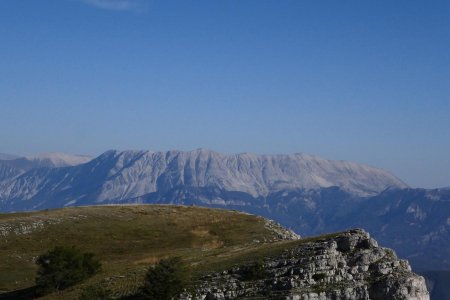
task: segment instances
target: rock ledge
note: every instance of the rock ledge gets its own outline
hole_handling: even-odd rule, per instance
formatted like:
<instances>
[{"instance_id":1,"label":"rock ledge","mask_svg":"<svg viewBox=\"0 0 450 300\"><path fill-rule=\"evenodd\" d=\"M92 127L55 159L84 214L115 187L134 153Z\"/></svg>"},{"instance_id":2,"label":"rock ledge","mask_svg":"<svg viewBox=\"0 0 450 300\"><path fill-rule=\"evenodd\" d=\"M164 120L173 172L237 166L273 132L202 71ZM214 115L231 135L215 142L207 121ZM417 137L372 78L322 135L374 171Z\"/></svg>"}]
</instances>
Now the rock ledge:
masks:
<instances>
[{"instance_id":1,"label":"rock ledge","mask_svg":"<svg viewBox=\"0 0 450 300\"><path fill-rule=\"evenodd\" d=\"M301 240L295 246L285 250L276 257L267 257L260 263L259 274L249 274L255 270L254 266L238 266L220 273L214 273L203 277L194 288L179 297L184 300L223 299L277 299L310 300L371 299L375 300L396 299L429 300L429 294L426 287L424 278L412 272L408 262L404 260L399 260L391 249L379 247L376 241L370 237L368 233L360 229L355 229L349 231L308 239Z\"/></svg>"}]
</instances>

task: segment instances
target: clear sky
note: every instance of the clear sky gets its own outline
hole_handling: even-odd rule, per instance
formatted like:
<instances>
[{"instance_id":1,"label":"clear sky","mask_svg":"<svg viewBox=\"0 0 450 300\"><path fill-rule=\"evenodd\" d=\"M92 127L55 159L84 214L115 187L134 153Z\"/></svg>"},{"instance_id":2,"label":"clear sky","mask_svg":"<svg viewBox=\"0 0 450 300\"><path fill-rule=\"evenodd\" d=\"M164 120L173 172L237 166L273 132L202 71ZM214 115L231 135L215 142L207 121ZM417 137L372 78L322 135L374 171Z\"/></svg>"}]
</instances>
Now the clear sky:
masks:
<instances>
[{"instance_id":1,"label":"clear sky","mask_svg":"<svg viewBox=\"0 0 450 300\"><path fill-rule=\"evenodd\" d=\"M208 1L98 0L0 0L0 153L22 154L53 151L96 155L108 149L190 150L202 147L226 153L248 152L263 153L310 153L333 159L356 161L390 170L413 187L431 187L450 186L450 1L380 0L330 1L236 0Z\"/></svg>"}]
</instances>

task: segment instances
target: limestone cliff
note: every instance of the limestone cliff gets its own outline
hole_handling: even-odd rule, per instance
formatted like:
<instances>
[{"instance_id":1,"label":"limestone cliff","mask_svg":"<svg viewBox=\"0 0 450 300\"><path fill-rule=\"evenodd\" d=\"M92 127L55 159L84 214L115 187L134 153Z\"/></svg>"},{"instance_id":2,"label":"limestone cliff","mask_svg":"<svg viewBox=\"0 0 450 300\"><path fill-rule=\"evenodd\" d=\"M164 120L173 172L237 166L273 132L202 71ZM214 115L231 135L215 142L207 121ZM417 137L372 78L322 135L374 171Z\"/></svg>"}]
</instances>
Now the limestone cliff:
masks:
<instances>
[{"instance_id":1,"label":"limestone cliff","mask_svg":"<svg viewBox=\"0 0 450 300\"><path fill-rule=\"evenodd\" d=\"M277 256L266 257L259 264L237 266L219 273L209 274L201 279L194 288L189 289L179 298L184 300L193 299L288 299L305 300L318 299L322 300L335 299L371 299L375 300L390 299L408 299L422 300L429 299L429 294L426 287L424 278L413 273L407 261L398 259L392 250L378 246L377 242L364 231L359 229L300 241Z\"/></svg>"}]
</instances>

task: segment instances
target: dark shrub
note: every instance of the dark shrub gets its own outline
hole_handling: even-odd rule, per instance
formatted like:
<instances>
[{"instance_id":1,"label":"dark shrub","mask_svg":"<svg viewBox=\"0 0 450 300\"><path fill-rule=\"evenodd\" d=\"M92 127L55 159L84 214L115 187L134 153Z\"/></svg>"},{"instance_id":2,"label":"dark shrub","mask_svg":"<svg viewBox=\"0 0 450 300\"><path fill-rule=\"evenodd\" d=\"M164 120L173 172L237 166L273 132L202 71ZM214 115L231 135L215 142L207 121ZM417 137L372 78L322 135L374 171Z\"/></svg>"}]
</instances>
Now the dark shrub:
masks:
<instances>
[{"instance_id":1,"label":"dark shrub","mask_svg":"<svg viewBox=\"0 0 450 300\"><path fill-rule=\"evenodd\" d=\"M324 279L326 278L326 274L324 273L317 273L313 275L312 274L312 278L316 281L319 281Z\"/></svg>"},{"instance_id":2,"label":"dark shrub","mask_svg":"<svg viewBox=\"0 0 450 300\"><path fill-rule=\"evenodd\" d=\"M265 269L262 261L257 261L255 262L249 266L245 267L242 274L243 280L249 281L251 280L255 280L264 279L266 275L266 271Z\"/></svg>"},{"instance_id":3,"label":"dark shrub","mask_svg":"<svg viewBox=\"0 0 450 300\"><path fill-rule=\"evenodd\" d=\"M181 270L181 260L178 258L168 258L160 261L157 265L150 267L146 275L143 289L143 293L147 299L164 300L169 300L178 295L183 291L183 278Z\"/></svg>"},{"instance_id":4,"label":"dark shrub","mask_svg":"<svg viewBox=\"0 0 450 300\"><path fill-rule=\"evenodd\" d=\"M92 253L83 253L79 250L73 247L55 247L55 248L38 257L36 262L39 267L37 273L36 283L38 293L43 294L49 292L66 288L82 281L98 272L101 266L100 262L96 259Z\"/></svg>"}]
</instances>

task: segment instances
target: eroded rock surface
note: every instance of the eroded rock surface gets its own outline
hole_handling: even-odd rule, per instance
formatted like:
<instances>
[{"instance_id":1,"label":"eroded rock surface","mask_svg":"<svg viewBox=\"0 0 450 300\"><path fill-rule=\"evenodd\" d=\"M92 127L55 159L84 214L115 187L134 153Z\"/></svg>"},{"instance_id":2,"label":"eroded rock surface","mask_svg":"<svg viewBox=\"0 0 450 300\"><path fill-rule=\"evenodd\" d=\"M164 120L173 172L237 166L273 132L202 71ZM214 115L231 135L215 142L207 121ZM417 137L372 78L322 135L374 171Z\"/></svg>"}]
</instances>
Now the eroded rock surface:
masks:
<instances>
[{"instance_id":1,"label":"eroded rock surface","mask_svg":"<svg viewBox=\"0 0 450 300\"><path fill-rule=\"evenodd\" d=\"M368 232L358 229L349 231L300 241L295 246L291 247L275 257L266 257L259 267L251 266L238 266L220 273L209 274L201 279L196 287L189 292L185 292L180 298L184 300L193 299L279 299L306 300L371 299L375 300L390 299L401 299L422 300L429 299L429 294L426 287L424 278L413 273L407 261L398 259L392 250L378 246L377 242L369 236Z\"/></svg>"}]
</instances>

